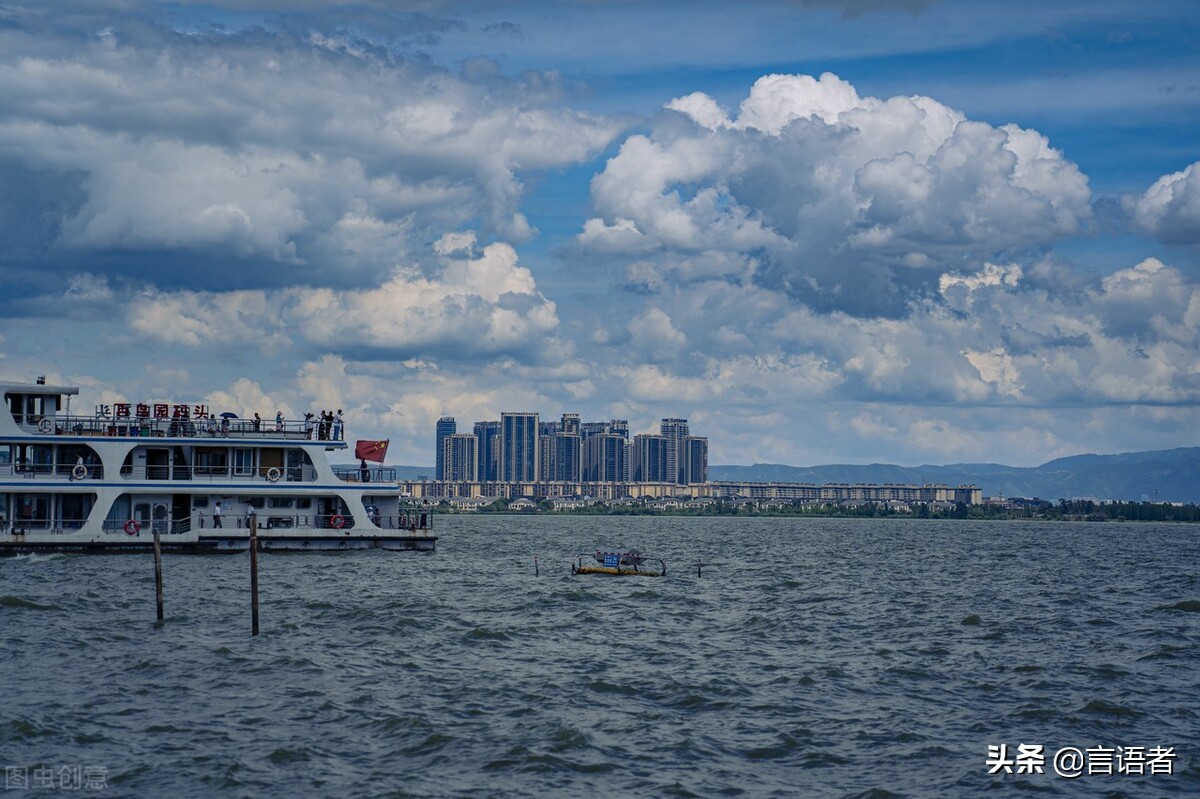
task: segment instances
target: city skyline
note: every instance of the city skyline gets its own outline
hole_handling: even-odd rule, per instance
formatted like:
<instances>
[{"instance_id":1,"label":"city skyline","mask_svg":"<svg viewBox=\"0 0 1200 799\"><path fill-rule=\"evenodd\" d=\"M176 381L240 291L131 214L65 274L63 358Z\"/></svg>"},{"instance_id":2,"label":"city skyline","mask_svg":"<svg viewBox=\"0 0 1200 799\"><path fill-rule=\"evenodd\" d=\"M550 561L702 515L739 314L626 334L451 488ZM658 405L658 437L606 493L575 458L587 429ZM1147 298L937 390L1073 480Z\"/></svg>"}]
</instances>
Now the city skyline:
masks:
<instances>
[{"instance_id":1,"label":"city skyline","mask_svg":"<svg viewBox=\"0 0 1200 799\"><path fill-rule=\"evenodd\" d=\"M631 437L629 423L623 419L583 422L579 413L563 412L559 420L542 421L537 411L501 412L499 420L474 421L471 434L457 432L457 418L442 415L434 427L435 481L465 483L654 483L688 485L708 482L708 438L690 435L687 419L661 418L658 433L639 433Z\"/></svg>"},{"instance_id":2,"label":"city skyline","mask_svg":"<svg viewBox=\"0 0 1200 799\"><path fill-rule=\"evenodd\" d=\"M586 420L632 419L629 439L658 434L661 409L708 436L714 464L1000 463L1031 466L1065 455L1143 451L1197 444L1200 408L1200 96L1195 69L1200 10L1181 0L983 4L958 0L818 0L474 3L461 0L121 0L13 0L0 11L0 200L0 379L77 385L86 407L128 401L187 401L263 419L343 408L348 438L389 440L389 461L424 463L439 418L492 419L490 408L570 408ZM520 458L573 463L587 454L539 449ZM489 463L498 438L463 426ZM622 468L661 468L648 449ZM594 453L615 469L618 453Z\"/></svg>"}]
</instances>

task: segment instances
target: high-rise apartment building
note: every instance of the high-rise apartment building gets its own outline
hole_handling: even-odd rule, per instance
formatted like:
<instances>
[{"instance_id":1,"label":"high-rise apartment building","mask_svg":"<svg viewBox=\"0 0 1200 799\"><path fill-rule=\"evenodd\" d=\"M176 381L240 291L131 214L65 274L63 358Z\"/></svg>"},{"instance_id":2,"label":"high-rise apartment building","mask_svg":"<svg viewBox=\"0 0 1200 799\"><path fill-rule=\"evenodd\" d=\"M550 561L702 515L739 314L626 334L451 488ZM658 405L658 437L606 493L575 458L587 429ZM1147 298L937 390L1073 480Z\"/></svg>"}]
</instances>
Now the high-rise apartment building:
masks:
<instances>
[{"instance_id":1,"label":"high-rise apartment building","mask_svg":"<svg viewBox=\"0 0 1200 799\"><path fill-rule=\"evenodd\" d=\"M478 479L484 482L495 482L499 480L500 449L499 443L500 439L501 425L499 421L484 421L474 423L474 433L477 439Z\"/></svg>"},{"instance_id":2,"label":"high-rise apartment building","mask_svg":"<svg viewBox=\"0 0 1200 799\"><path fill-rule=\"evenodd\" d=\"M689 436L685 441L684 484L706 483L708 478L708 439L704 437Z\"/></svg>"},{"instance_id":3,"label":"high-rise apartment building","mask_svg":"<svg viewBox=\"0 0 1200 799\"><path fill-rule=\"evenodd\" d=\"M665 436L644 434L635 436L631 448L630 457L631 479L636 482L654 482L659 483L668 482L667 473L666 455L668 440Z\"/></svg>"},{"instance_id":4,"label":"high-rise apartment building","mask_svg":"<svg viewBox=\"0 0 1200 799\"><path fill-rule=\"evenodd\" d=\"M456 421L454 417L444 416L439 419L436 426L435 456L436 460L435 473L437 480L445 480L444 450L444 441L446 437L456 434Z\"/></svg>"},{"instance_id":5,"label":"high-rise apartment building","mask_svg":"<svg viewBox=\"0 0 1200 799\"><path fill-rule=\"evenodd\" d=\"M563 482L580 482L583 478L583 450L581 437L577 434L558 433L552 438L553 448L553 470L551 480Z\"/></svg>"},{"instance_id":6,"label":"high-rise apartment building","mask_svg":"<svg viewBox=\"0 0 1200 799\"><path fill-rule=\"evenodd\" d=\"M608 423L604 422L582 422L579 426L579 432L581 439L585 442L593 436L608 432Z\"/></svg>"},{"instance_id":7,"label":"high-rise apartment building","mask_svg":"<svg viewBox=\"0 0 1200 799\"><path fill-rule=\"evenodd\" d=\"M584 480L591 482L622 482L628 480L628 444L621 435L613 433L601 433L590 437L584 444Z\"/></svg>"},{"instance_id":8,"label":"high-rise apartment building","mask_svg":"<svg viewBox=\"0 0 1200 799\"><path fill-rule=\"evenodd\" d=\"M534 412L501 413L501 430L500 441L501 459L500 480L506 482L526 482L537 481L539 474L539 427L538 414Z\"/></svg>"},{"instance_id":9,"label":"high-rise apartment building","mask_svg":"<svg viewBox=\"0 0 1200 799\"><path fill-rule=\"evenodd\" d=\"M538 479L542 481L552 481L555 470L554 448L553 439L560 429L560 424L556 422L539 422L539 456Z\"/></svg>"},{"instance_id":10,"label":"high-rise apartment building","mask_svg":"<svg viewBox=\"0 0 1200 799\"><path fill-rule=\"evenodd\" d=\"M661 435L667 439L666 465L667 483L686 484L685 466L686 460L685 441L689 435L687 419L665 418L661 420L660 428Z\"/></svg>"},{"instance_id":11,"label":"high-rise apartment building","mask_svg":"<svg viewBox=\"0 0 1200 799\"><path fill-rule=\"evenodd\" d=\"M444 480L456 482L473 482L478 480L478 440L474 434L453 434L443 438L443 452Z\"/></svg>"},{"instance_id":12,"label":"high-rise apartment building","mask_svg":"<svg viewBox=\"0 0 1200 799\"><path fill-rule=\"evenodd\" d=\"M571 413L564 413L561 418L560 427L560 432L569 435L580 435L580 418L579 414Z\"/></svg>"}]
</instances>

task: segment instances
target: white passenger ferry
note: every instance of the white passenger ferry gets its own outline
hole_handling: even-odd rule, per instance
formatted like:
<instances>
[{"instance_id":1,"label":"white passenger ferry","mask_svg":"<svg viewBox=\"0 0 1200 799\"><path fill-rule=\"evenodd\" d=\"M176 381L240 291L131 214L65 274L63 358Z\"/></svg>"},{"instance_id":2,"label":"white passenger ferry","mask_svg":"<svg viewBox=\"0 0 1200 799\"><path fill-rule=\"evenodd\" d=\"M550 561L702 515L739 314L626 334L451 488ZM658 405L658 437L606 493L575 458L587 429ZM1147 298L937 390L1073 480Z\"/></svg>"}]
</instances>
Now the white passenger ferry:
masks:
<instances>
[{"instance_id":1,"label":"white passenger ferry","mask_svg":"<svg viewBox=\"0 0 1200 799\"><path fill-rule=\"evenodd\" d=\"M72 414L69 404L78 387L44 385L40 378L38 384L0 383L5 407L0 410L0 555L39 552L113 552L148 551L156 531L166 551L235 552L248 549L250 513L256 515L259 547L263 551L305 551L371 549L433 551L435 543L429 509L402 502L394 469L377 466L332 467L328 458L348 451L339 423L331 427L314 420L240 419L229 413L217 415L202 404L128 403L97 406L91 415Z\"/></svg>"}]
</instances>

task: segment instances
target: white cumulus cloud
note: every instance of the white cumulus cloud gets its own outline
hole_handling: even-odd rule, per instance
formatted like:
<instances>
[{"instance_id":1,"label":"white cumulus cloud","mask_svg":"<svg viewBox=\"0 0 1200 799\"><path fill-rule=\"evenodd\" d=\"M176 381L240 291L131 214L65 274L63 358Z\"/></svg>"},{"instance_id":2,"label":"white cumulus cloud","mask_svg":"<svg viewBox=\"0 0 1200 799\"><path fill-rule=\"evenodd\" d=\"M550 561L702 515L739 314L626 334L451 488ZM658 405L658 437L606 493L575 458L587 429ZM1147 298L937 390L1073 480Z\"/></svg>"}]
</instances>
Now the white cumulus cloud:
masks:
<instances>
[{"instance_id":1,"label":"white cumulus cloud","mask_svg":"<svg viewBox=\"0 0 1200 799\"><path fill-rule=\"evenodd\" d=\"M850 83L827 73L817 78L801 75L769 75L757 80L732 120L709 96L696 93L672 101L665 106L696 122L688 127L667 119L648 134L630 135L591 183L595 215L585 223L578 243L598 251L642 255L655 249L668 253L722 252L756 258L755 281L814 306L863 314L900 313L912 294L927 291L937 276L967 255L980 259L1011 248L1039 247L1081 231L1089 219L1091 195L1086 177L1039 133L1010 125L998 127L974 121L928 97L862 98Z\"/></svg>"},{"instance_id":2,"label":"white cumulus cloud","mask_svg":"<svg viewBox=\"0 0 1200 799\"><path fill-rule=\"evenodd\" d=\"M1125 204L1132 216L1136 225L1144 232L1167 243L1186 244L1200 244L1200 163L1193 163L1181 171L1163 176L1140 196L1126 199Z\"/></svg>"}]
</instances>

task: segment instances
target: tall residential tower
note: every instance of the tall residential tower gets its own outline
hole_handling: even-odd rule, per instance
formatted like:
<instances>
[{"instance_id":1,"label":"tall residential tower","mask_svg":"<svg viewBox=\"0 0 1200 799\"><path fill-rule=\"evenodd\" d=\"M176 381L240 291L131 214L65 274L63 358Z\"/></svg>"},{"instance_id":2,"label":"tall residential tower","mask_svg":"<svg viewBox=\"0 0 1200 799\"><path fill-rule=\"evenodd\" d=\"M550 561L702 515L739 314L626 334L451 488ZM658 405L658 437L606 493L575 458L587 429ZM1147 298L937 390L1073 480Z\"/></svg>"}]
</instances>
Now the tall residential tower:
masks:
<instances>
[{"instance_id":1,"label":"tall residential tower","mask_svg":"<svg viewBox=\"0 0 1200 799\"><path fill-rule=\"evenodd\" d=\"M445 473L444 450L444 442L447 437L456 434L456 421L454 417L444 416L439 419L436 426L435 456L436 460L435 474L437 480L446 480Z\"/></svg>"},{"instance_id":2,"label":"tall residential tower","mask_svg":"<svg viewBox=\"0 0 1200 799\"><path fill-rule=\"evenodd\" d=\"M504 482L532 482L537 480L539 475L539 415L535 412L501 413L500 453L501 457L501 467L500 480Z\"/></svg>"}]
</instances>

